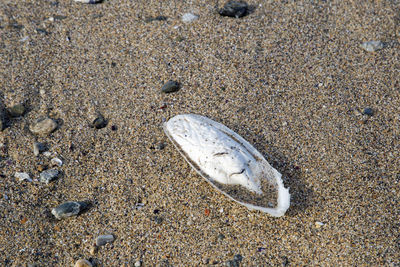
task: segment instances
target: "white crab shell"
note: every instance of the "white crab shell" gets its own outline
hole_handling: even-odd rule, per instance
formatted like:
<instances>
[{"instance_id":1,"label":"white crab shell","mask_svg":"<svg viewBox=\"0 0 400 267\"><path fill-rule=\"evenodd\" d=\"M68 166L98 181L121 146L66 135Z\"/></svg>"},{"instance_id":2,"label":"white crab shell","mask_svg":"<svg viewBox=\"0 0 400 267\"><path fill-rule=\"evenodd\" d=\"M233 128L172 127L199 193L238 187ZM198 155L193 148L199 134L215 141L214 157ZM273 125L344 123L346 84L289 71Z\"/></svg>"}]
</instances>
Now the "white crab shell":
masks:
<instances>
[{"instance_id":1,"label":"white crab shell","mask_svg":"<svg viewBox=\"0 0 400 267\"><path fill-rule=\"evenodd\" d=\"M212 120L202 116L193 114L176 115L164 124L164 131L169 138L184 157L195 170L218 190L223 193L231 199L251 209L259 210L268 213L273 216L278 217L283 216L290 205L290 197L289 190L284 187L280 173L270 165L256 149L240 136L225 126ZM248 194L254 194L261 195L267 193L262 190L261 183L265 181L275 189L277 198L275 208L268 207L268 203L261 205L257 205L245 202L215 185L217 184L232 186L238 185L245 189Z\"/></svg>"}]
</instances>

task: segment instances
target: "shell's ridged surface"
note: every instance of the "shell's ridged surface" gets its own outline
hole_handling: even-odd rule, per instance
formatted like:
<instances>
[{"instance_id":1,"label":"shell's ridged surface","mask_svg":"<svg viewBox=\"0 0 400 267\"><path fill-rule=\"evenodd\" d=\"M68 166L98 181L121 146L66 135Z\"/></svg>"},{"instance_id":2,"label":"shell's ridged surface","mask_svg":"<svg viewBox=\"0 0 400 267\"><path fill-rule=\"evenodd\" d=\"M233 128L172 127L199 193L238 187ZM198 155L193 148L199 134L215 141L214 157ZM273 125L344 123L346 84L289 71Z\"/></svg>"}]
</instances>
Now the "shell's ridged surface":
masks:
<instances>
[{"instance_id":1,"label":"shell's ridged surface","mask_svg":"<svg viewBox=\"0 0 400 267\"><path fill-rule=\"evenodd\" d=\"M224 194L235 201L251 209L256 209L278 217L284 215L290 204L290 196L287 189L285 189L282 182L280 173L270 166L261 154L252 146L240 136L225 126L212 120L202 116L193 114L186 114L182 115L177 115L164 124L164 131L184 157L198 173Z\"/></svg>"}]
</instances>

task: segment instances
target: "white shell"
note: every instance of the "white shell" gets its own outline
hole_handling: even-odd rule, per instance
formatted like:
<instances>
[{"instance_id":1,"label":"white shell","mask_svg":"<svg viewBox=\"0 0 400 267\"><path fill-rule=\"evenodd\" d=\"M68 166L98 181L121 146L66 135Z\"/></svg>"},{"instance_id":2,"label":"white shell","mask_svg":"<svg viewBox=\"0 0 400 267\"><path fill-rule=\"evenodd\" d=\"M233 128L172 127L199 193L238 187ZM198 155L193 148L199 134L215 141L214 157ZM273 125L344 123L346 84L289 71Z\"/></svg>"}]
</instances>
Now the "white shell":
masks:
<instances>
[{"instance_id":1,"label":"white shell","mask_svg":"<svg viewBox=\"0 0 400 267\"><path fill-rule=\"evenodd\" d=\"M290 197L289 190L284 187L280 173L272 167L256 149L240 136L225 126L212 120L202 116L193 114L186 114L182 115L177 115L164 124L164 130L166 134L184 157L195 170L218 190L233 200L245 206L250 209L254 209L268 213L273 216L279 217L285 214L290 205ZM268 207L270 203L264 203L265 198L273 197L275 202L274 207ZM273 188L274 194L266 192L266 184ZM258 205L261 200L263 205Z\"/></svg>"}]
</instances>

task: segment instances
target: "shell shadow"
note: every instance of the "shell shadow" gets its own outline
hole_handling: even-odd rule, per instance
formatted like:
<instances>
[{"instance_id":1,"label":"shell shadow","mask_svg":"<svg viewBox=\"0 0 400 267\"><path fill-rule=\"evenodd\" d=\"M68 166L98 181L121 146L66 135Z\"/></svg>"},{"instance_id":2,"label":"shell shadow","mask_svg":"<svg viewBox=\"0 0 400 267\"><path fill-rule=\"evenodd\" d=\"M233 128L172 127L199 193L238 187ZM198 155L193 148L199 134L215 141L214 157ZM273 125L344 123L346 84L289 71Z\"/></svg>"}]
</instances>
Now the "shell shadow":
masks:
<instances>
[{"instance_id":1,"label":"shell shadow","mask_svg":"<svg viewBox=\"0 0 400 267\"><path fill-rule=\"evenodd\" d=\"M248 129L243 129L243 126L239 125L233 125L231 129L240 135L259 151L269 163L273 167L281 173L283 182L286 188L289 188L289 192L291 196L289 208L285 215L293 217L300 213L304 213L313 201L314 191L304 183L301 167L294 164L276 147L274 145L267 141L265 135L255 134ZM265 148L265 143L268 143L268 148Z\"/></svg>"}]
</instances>

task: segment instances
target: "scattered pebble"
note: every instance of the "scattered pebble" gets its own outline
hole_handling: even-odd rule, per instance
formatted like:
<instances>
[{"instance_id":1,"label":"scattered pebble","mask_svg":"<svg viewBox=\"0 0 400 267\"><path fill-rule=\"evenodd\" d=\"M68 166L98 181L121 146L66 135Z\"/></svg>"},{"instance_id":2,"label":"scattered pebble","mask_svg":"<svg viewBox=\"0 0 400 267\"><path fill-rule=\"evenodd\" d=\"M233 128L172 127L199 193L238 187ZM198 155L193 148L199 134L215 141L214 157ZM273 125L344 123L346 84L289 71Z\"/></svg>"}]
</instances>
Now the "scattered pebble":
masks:
<instances>
[{"instance_id":1,"label":"scattered pebble","mask_svg":"<svg viewBox=\"0 0 400 267\"><path fill-rule=\"evenodd\" d=\"M134 265L136 267L140 267L141 265L141 261L139 260L137 260Z\"/></svg>"},{"instance_id":2,"label":"scattered pebble","mask_svg":"<svg viewBox=\"0 0 400 267\"><path fill-rule=\"evenodd\" d=\"M161 90L163 91L161 92L168 93L176 92L180 89L180 85L177 81L173 81L171 80L169 81L163 85Z\"/></svg>"},{"instance_id":3,"label":"scattered pebble","mask_svg":"<svg viewBox=\"0 0 400 267\"><path fill-rule=\"evenodd\" d=\"M364 115L373 116L374 112L373 109L368 107L369 108L365 108L363 111L363 113Z\"/></svg>"},{"instance_id":4,"label":"scattered pebble","mask_svg":"<svg viewBox=\"0 0 400 267\"><path fill-rule=\"evenodd\" d=\"M16 172L14 176L20 181L26 181L24 180L31 182L32 182L32 180L29 175L28 173L24 172Z\"/></svg>"},{"instance_id":5,"label":"scattered pebble","mask_svg":"<svg viewBox=\"0 0 400 267\"><path fill-rule=\"evenodd\" d=\"M62 163L61 159L57 158L53 158L52 160L51 158L51 164L55 166L61 167L63 165L63 161Z\"/></svg>"},{"instance_id":6,"label":"scattered pebble","mask_svg":"<svg viewBox=\"0 0 400 267\"><path fill-rule=\"evenodd\" d=\"M186 23L188 23L198 19L199 16L192 13L184 13L186 14L182 15L181 20Z\"/></svg>"},{"instance_id":7,"label":"scattered pebble","mask_svg":"<svg viewBox=\"0 0 400 267\"><path fill-rule=\"evenodd\" d=\"M101 247L99 246L103 246L108 243L112 243L114 240L115 239L113 235L100 235L102 236L98 236L96 240L96 246Z\"/></svg>"},{"instance_id":8,"label":"scattered pebble","mask_svg":"<svg viewBox=\"0 0 400 267\"><path fill-rule=\"evenodd\" d=\"M35 134L40 135L48 135L54 131L57 127L57 123L52 119L47 117L43 118L41 118L35 121L30 127L30 131Z\"/></svg>"},{"instance_id":9,"label":"scattered pebble","mask_svg":"<svg viewBox=\"0 0 400 267\"><path fill-rule=\"evenodd\" d=\"M145 19L145 22L148 23L154 21L166 21L167 19L167 17L165 16L158 16L154 17L149 17Z\"/></svg>"},{"instance_id":10,"label":"scattered pebble","mask_svg":"<svg viewBox=\"0 0 400 267\"><path fill-rule=\"evenodd\" d=\"M245 16L248 12L248 5L246 2L242 1L228 1L224 6L223 8L219 10L219 14L222 16L225 16L239 18Z\"/></svg>"},{"instance_id":11,"label":"scattered pebble","mask_svg":"<svg viewBox=\"0 0 400 267\"><path fill-rule=\"evenodd\" d=\"M98 114L97 118L93 121L93 125L96 129L100 129L106 127L107 123L106 119L100 114Z\"/></svg>"},{"instance_id":12,"label":"scattered pebble","mask_svg":"<svg viewBox=\"0 0 400 267\"><path fill-rule=\"evenodd\" d=\"M366 51L370 52L374 52L376 51L384 48L384 43L380 41L368 41L361 44L361 48L362 48Z\"/></svg>"},{"instance_id":13,"label":"scattered pebble","mask_svg":"<svg viewBox=\"0 0 400 267\"><path fill-rule=\"evenodd\" d=\"M37 156L42 152L45 150L45 145L42 143L35 142L33 145L33 152L35 156Z\"/></svg>"},{"instance_id":14,"label":"scattered pebble","mask_svg":"<svg viewBox=\"0 0 400 267\"><path fill-rule=\"evenodd\" d=\"M83 259L78 260L75 264L75 267L91 267L93 266L90 261Z\"/></svg>"},{"instance_id":15,"label":"scattered pebble","mask_svg":"<svg viewBox=\"0 0 400 267\"><path fill-rule=\"evenodd\" d=\"M315 224L316 228L319 228L323 226L325 224L322 222L316 221Z\"/></svg>"},{"instance_id":16,"label":"scattered pebble","mask_svg":"<svg viewBox=\"0 0 400 267\"><path fill-rule=\"evenodd\" d=\"M218 240L220 240L220 241L224 239L225 239L225 234L224 236L221 232L218 236Z\"/></svg>"},{"instance_id":17,"label":"scattered pebble","mask_svg":"<svg viewBox=\"0 0 400 267\"><path fill-rule=\"evenodd\" d=\"M11 117L18 117L22 116L25 112L25 106L22 104L18 104L14 105L8 109L8 112Z\"/></svg>"},{"instance_id":18,"label":"scattered pebble","mask_svg":"<svg viewBox=\"0 0 400 267\"><path fill-rule=\"evenodd\" d=\"M56 169L48 169L50 170L46 170L41 173L40 174L40 181L44 183L48 184L52 181L56 179L59 174L59 171Z\"/></svg>"},{"instance_id":19,"label":"scattered pebble","mask_svg":"<svg viewBox=\"0 0 400 267\"><path fill-rule=\"evenodd\" d=\"M88 207L88 204L84 202L78 202L68 201L70 202L65 202L55 208L53 208L51 212L56 218L60 220L66 218L73 216L77 216L77 215Z\"/></svg>"}]
</instances>

